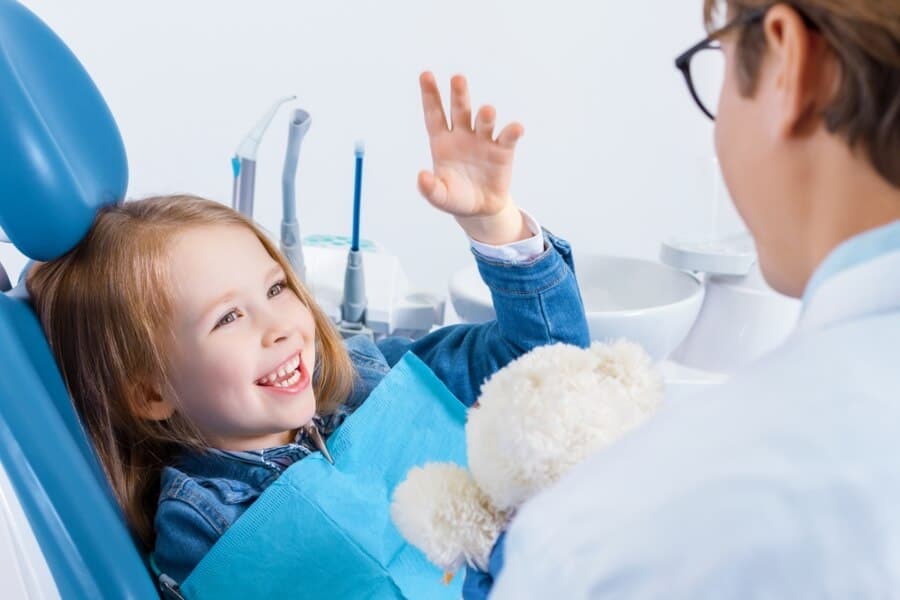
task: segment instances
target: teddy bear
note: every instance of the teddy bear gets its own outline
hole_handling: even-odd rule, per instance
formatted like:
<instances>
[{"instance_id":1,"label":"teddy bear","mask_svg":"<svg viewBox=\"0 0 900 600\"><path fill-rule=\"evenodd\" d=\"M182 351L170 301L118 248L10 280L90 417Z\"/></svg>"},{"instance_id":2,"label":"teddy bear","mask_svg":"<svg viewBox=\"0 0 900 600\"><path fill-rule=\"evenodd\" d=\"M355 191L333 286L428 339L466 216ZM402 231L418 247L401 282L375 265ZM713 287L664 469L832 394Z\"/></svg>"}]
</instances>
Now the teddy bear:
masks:
<instances>
[{"instance_id":1,"label":"teddy bear","mask_svg":"<svg viewBox=\"0 0 900 600\"><path fill-rule=\"evenodd\" d=\"M559 343L537 348L506 365L483 384L477 403L469 410L465 430L469 470L455 464L435 463L413 468L394 492L390 515L401 534L449 577L465 565L486 572L493 546L523 503L561 478L584 458L616 441L650 417L661 404L663 384L648 354L637 344L622 340L611 343L594 342L588 349Z\"/></svg>"}]
</instances>

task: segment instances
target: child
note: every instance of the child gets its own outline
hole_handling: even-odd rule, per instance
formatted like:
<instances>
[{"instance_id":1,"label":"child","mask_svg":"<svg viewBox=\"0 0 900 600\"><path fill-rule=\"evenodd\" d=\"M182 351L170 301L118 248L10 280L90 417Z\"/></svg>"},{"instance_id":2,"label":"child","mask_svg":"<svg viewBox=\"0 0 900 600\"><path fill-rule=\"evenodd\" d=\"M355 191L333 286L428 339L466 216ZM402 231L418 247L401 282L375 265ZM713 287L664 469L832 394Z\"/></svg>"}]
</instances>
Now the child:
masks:
<instances>
[{"instance_id":1,"label":"child","mask_svg":"<svg viewBox=\"0 0 900 600\"><path fill-rule=\"evenodd\" d=\"M221 204L190 196L156 197L102 209L87 237L65 257L35 266L28 278L28 288L72 398L134 534L152 552L158 568L177 581L183 580L224 532L287 467L323 447L323 441L353 412L408 349L421 358L463 403L471 405L484 378L536 345L559 342L587 345L588 332L568 245L542 230L513 204L508 192L515 144L524 131L518 123L507 126L494 140L494 109L483 106L473 124L466 83L459 75L452 80L450 129L433 75L425 72L419 80L435 169L419 174L419 191L437 208L453 215L470 238L483 278L492 290L497 319L486 324L445 327L415 342L391 337L376 344L362 336L343 341L276 248L253 223Z\"/></svg>"}]
</instances>

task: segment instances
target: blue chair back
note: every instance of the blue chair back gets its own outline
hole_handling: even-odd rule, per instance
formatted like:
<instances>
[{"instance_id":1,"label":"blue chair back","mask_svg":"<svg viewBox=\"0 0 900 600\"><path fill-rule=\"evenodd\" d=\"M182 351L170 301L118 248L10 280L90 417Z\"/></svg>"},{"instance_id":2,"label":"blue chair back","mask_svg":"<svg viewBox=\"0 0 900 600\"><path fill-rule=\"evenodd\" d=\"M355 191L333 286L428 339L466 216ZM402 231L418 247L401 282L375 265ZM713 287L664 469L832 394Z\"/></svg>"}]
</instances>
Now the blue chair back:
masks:
<instances>
[{"instance_id":1,"label":"blue chair back","mask_svg":"<svg viewBox=\"0 0 900 600\"><path fill-rule=\"evenodd\" d=\"M21 285L0 296L0 461L13 485L62 598L159 598L155 586L123 521L97 459L78 420L43 333ZM100 206L123 200L127 184L127 162L121 136L102 96L72 52L42 21L15 0L0 0L0 227L18 250L34 260L49 260L65 254L85 236Z\"/></svg>"}]
</instances>

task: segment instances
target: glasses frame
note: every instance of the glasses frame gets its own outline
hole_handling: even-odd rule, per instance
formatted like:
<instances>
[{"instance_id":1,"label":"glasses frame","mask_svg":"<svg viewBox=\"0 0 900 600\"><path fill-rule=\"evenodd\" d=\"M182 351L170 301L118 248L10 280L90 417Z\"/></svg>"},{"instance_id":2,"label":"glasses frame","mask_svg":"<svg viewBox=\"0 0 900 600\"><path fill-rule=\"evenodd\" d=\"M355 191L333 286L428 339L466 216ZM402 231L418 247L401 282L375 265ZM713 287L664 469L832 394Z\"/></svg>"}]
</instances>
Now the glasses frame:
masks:
<instances>
[{"instance_id":1,"label":"glasses frame","mask_svg":"<svg viewBox=\"0 0 900 600\"><path fill-rule=\"evenodd\" d=\"M770 6L766 6L752 10L738 17L716 30L684 52L675 59L675 66L683 75L691 95L697 105L706 116L715 122L715 115L704 105L697 92L690 71L690 61L698 52L708 49L716 49L721 50L719 43L721 36L735 28L742 27L763 19Z\"/></svg>"}]
</instances>

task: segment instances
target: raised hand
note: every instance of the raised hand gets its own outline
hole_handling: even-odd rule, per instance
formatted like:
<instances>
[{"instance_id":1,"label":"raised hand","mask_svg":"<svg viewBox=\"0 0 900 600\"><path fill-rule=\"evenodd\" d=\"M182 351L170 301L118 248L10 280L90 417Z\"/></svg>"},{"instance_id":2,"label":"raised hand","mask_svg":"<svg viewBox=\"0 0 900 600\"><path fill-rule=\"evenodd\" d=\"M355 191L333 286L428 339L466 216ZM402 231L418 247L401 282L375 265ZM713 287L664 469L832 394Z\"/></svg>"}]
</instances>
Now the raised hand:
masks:
<instances>
[{"instance_id":1,"label":"raised hand","mask_svg":"<svg viewBox=\"0 0 900 600\"><path fill-rule=\"evenodd\" d=\"M418 179L419 190L433 206L454 216L471 238L490 244L505 244L531 236L518 209L512 201L509 191L515 145L524 132L523 126L518 123L509 124L494 138L496 112L492 106L484 106L479 109L473 124L471 107L466 80L460 74L451 79L451 120L448 124L435 78L429 71L420 76L423 108L433 161L433 171L420 171Z\"/></svg>"}]
</instances>

